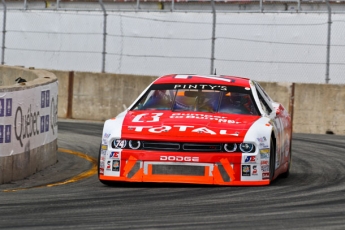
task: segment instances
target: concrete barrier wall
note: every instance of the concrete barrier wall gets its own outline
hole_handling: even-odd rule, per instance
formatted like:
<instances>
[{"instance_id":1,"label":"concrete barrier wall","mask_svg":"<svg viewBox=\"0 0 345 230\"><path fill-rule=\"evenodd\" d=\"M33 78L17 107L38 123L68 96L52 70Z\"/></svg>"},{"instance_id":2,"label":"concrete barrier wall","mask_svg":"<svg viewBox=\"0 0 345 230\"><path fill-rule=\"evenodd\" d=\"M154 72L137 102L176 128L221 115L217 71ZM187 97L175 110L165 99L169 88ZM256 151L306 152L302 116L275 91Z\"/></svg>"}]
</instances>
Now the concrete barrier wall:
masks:
<instances>
[{"instance_id":1,"label":"concrete barrier wall","mask_svg":"<svg viewBox=\"0 0 345 230\"><path fill-rule=\"evenodd\" d=\"M136 98L157 76L145 76L109 74L78 72L73 73L52 71L56 74L60 82L59 95L59 117L77 119L102 121L115 116L129 106ZM261 86L266 90L273 100L280 102L293 115L293 131L296 133L304 133L325 134L328 130L336 134L345 135L345 117L344 113L345 109L345 85L309 84L281 83L269 82L260 82ZM69 83L74 85L68 96L68 91Z\"/></svg>"},{"instance_id":2,"label":"concrete barrier wall","mask_svg":"<svg viewBox=\"0 0 345 230\"><path fill-rule=\"evenodd\" d=\"M48 71L42 70L29 70L24 68L0 66L0 77L1 81L0 92L0 184L24 178L41 170L57 162L57 103L58 85L56 76ZM27 82L18 84L14 82L17 77L25 78Z\"/></svg>"},{"instance_id":3,"label":"concrete barrier wall","mask_svg":"<svg viewBox=\"0 0 345 230\"><path fill-rule=\"evenodd\" d=\"M345 85L310 84L295 84L294 113L294 123L293 127L295 132L307 133L324 134L328 131L337 134L345 135Z\"/></svg>"},{"instance_id":4,"label":"concrete barrier wall","mask_svg":"<svg viewBox=\"0 0 345 230\"><path fill-rule=\"evenodd\" d=\"M31 81L37 78L37 75L33 72L21 67L14 68L2 65L0 65L0 74L1 72L0 81L0 87L5 86L11 86L15 84L16 83L15 80L20 77L23 78L28 81Z\"/></svg>"},{"instance_id":5,"label":"concrete barrier wall","mask_svg":"<svg viewBox=\"0 0 345 230\"><path fill-rule=\"evenodd\" d=\"M156 76L141 76L94 73L86 72L69 72L49 70L55 74L59 80L59 94L58 98L59 102L58 107L58 117L65 118L102 121L114 117L119 113L132 104L139 94L153 81L158 77Z\"/></svg>"}]
</instances>

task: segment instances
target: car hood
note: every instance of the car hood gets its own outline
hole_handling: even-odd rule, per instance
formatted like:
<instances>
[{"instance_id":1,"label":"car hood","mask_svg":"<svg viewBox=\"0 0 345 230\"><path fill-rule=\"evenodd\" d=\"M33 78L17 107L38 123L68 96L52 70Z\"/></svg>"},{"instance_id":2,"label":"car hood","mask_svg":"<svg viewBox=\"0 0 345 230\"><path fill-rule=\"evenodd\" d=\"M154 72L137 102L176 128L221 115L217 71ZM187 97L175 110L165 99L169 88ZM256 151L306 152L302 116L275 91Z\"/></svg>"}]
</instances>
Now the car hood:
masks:
<instances>
[{"instance_id":1,"label":"car hood","mask_svg":"<svg viewBox=\"0 0 345 230\"><path fill-rule=\"evenodd\" d=\"M127 139L150 140L188 141L201 142L199 141L217 142L230 139L241 141L254 122L260 118L260 116L242 115L235 114L213 113L188 112L154 111L156 112L139 111L129 111L124 118L122 126L122 137Z\"/></svg>"}]
</instances>

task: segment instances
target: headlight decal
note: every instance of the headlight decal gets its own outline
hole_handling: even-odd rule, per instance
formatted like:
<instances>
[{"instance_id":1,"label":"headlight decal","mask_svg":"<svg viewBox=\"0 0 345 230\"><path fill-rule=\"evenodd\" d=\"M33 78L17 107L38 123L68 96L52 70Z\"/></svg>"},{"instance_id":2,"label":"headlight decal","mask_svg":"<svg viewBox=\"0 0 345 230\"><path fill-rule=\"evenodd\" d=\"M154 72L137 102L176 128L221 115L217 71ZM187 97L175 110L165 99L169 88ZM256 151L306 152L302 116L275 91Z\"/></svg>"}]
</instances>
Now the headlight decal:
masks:
<instances>
[{"instance_id":1,"label":"headlight decal","mask_svg":"<svg viewBox=\"0 0 345 230\"><path fill-rule=\"evenodd\" d=\"M235 143L226 143L228 144L224 144L224 150L227 152L235 152L237 149L237 144Z\"/></svg>"},{"instance_id":2,"label":"headlight decal","mask_svg":"<svg viewBox=\"0 0 345 230\"><path fill-rule=\"evenodd\" d=\"M140 141L130 140L129 143L129 148L134 149L139 149L141 146L141 142Z\"/></svg>"},{"instance_id":3,"label":"headlight decal","mask_svg":"<svg viewBox=\"0 0 345 230\"><path fill-rule=\"evenodd\" d=\"M241 151L247 153L249 153L253 151L254 149L254 144L248 143L241 143L240 146L239 145Z\"/></svg>"}]
</instances>

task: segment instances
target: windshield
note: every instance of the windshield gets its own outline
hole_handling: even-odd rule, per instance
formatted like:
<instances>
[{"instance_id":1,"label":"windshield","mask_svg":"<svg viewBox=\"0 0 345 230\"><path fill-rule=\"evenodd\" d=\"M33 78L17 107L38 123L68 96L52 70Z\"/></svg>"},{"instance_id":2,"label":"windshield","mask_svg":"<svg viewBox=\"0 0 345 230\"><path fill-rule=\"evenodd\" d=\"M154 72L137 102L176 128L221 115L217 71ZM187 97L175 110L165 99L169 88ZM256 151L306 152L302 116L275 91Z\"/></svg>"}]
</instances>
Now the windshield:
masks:
<instances>
[{"instance_id":1,"label":"windshield","mask_svg":"<svg viewBox=\"0 0 345 230\"><path fill-rule=\"evenodd\" d=\"M131 110L162 110L181 111L214 112L238 114L259 115L256 105L253 102L252 96L250 88L234 87L197 84L191 85L153 85L148 91Z\"/></svg>"}]
</instances>

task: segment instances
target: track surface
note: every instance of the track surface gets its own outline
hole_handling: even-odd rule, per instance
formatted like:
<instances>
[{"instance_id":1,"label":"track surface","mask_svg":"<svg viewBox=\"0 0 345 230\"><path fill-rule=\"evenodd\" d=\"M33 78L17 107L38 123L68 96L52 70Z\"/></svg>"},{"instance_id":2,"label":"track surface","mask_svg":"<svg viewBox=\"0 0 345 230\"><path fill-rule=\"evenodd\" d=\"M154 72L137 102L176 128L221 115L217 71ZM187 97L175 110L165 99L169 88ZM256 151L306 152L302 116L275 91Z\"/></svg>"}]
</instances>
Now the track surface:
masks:
<instances>
[{"instance_id":1,"label":"track surface","mask_svg":"<svg viewBox=\"0 0 345 230\"><path fill-rule=\"evenodd\" d=\"M74 176L91 168L92 164L84 159L65 153L58 153L59 162L55 165L24 180L9 184L0 185L0 229L163 229L275 229L345 229L345 136L294 134L292 147L293 157L293 163L290 177L286 179L279 179L269 186L259 187L227 187L160 184L120 184L116 187L108 187L101 184L95 176L70 184L53 187L34 188L13 192L3 192L3 190L21 187L30 187L60 181ZM75 123L59 121L58 147L82 152L96 158L101 140L102 123Z\"/></svg>"}]
</instances>

